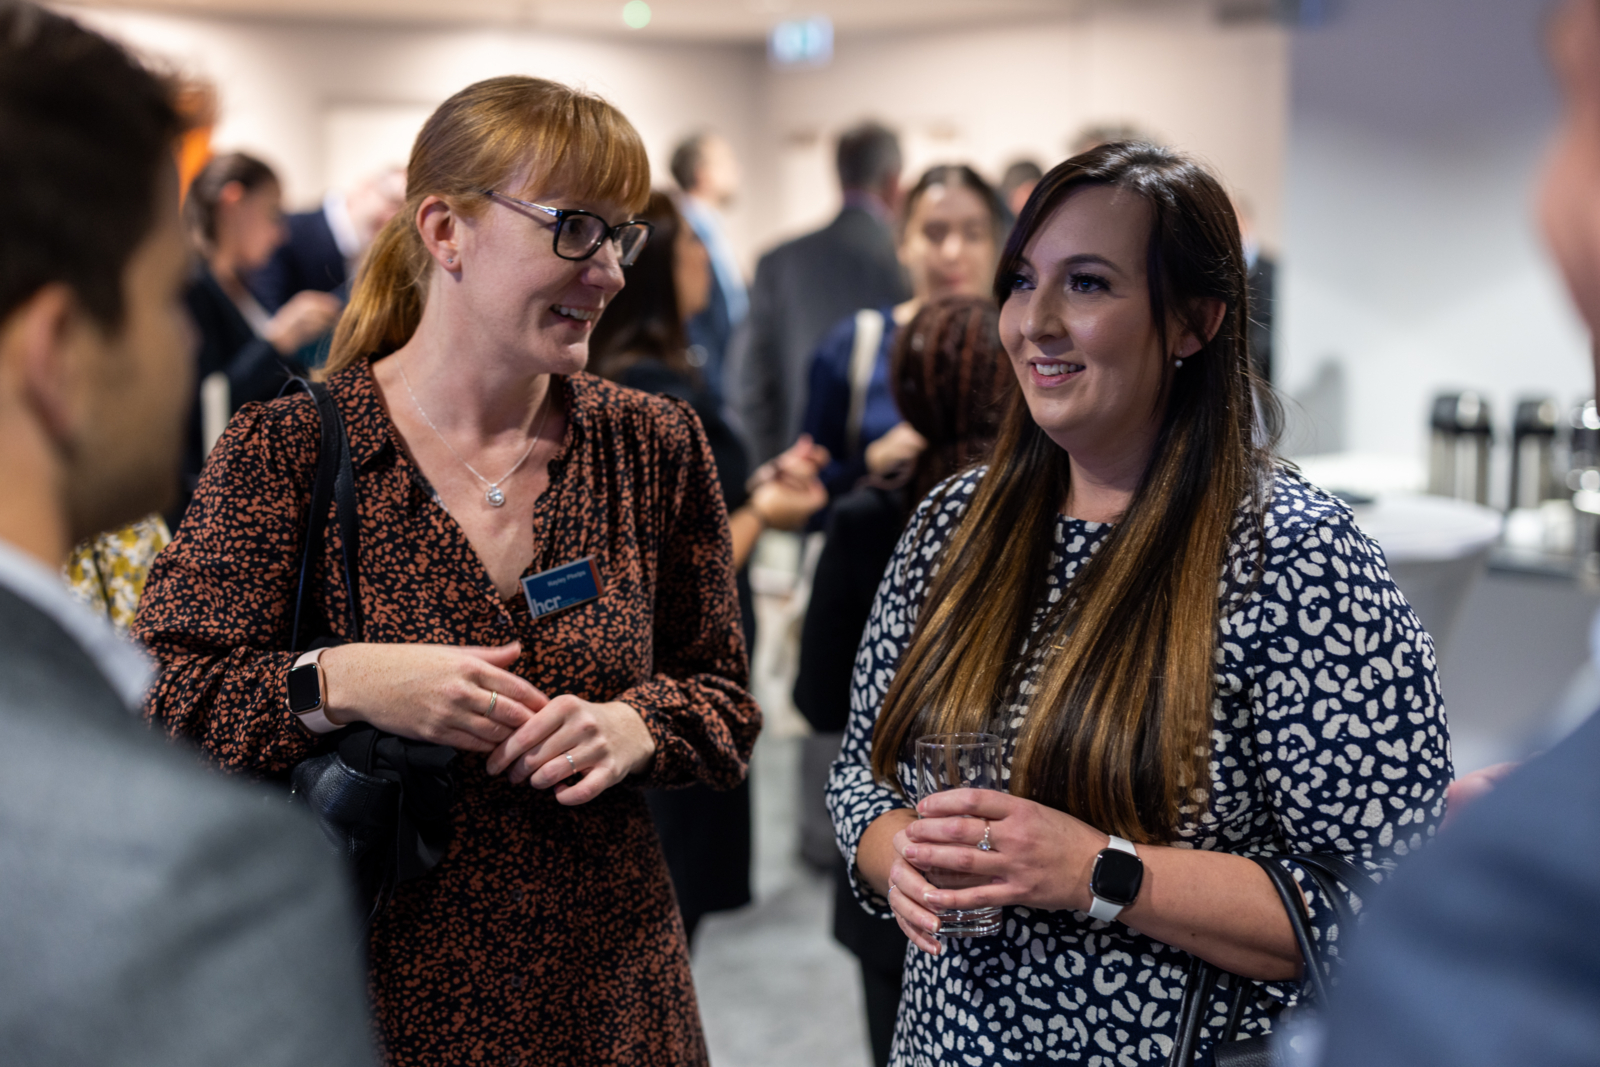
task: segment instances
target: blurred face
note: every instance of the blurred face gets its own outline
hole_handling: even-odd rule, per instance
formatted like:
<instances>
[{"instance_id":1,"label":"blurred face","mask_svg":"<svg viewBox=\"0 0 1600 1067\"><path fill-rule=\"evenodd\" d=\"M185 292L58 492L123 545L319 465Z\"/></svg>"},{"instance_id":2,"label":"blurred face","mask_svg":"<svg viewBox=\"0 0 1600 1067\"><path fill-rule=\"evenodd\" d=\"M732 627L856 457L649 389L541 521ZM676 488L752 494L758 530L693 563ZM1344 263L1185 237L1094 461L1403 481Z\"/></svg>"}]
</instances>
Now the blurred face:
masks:
<instances>
[{"instance_id":1,"label":"blurred face","mask_svg":"<svg viewBox=\"0 0 1600 1067\"><path fill-rule=\"evenodd\" d=\"M1170 364L1164 357L1151 311L1144 260L1151 224L1150 207L1138 196L1104 186L1075 191L1041 224L1023 249L1022 262L1000 312L1001 338L1034 419L1050 438L1070 452L1087 454L1149 447L1159 423L1158 406Z\"/></svg>"},{"instance_id":2,"label":"blurred face","mask_svg":"<svg viewBox=\"0 0 1600 1067\"><path fill-rule=\"evenodd\" d=\"M710 257L704 245L686 223L680 223L674 243L673 256L674 281L681 318L686 321L703 311L709 305L712 281Z\"/></svg>"},{"instance_id":3,"label":"blurred face","mask_svg":"<svg viewBox=\"0 0 1600 1067\"><path fill-rule=\"evenodd\" d=\"M608 240L591 257L577 262L556 256L553 245L557 221L542 212L492 197L477 216L456 216L454 232L459 260L440 277L456 307L455 328L475 334L477 342L523 363L530 373L570 374L582 370L587 361L589 336L605 305L625 284L615 242ZM553 187L509 193L521 199L554 208L590 211L613 225L630 217L620 203L595 201L574 190Z\"/></svg>"},{"instance_id":4,"label":"blurred face","mask_svg":"<svg viewBox=\"0 0 1600 1067\"><path fill-rule=\"evenodd\" d=\"M68 505L75 539L119 525L168 506L174 498L180 453L193 389L194 335L182 300L187 272L187 244L180 220L175 176L160 186L160 211L156 226L128 263L123 276L125 314L121 330L111 337L100 332L89 358L84 415L79 437L70 451Z\"/></svg>"},{"instance_id":5,"label":"blurred face","mask_svg":"<svg viewBox=\"0 0 1600 1067\"><path fill-rule=\"evenodd\" d=\"M276 182L268 181L252 191L246 191L241 183L234 182L225 186L219 198L217 216L217 250L228 255L241 271L253 271L265 265L279 246L288 238L283 218L281 188Z\"/></svg>"},{"instance_id":6,"label":"blurred face","mask_svg":"<svg viewBox=\"0 0 1600 1067\"><path fill-rule=\"evenodd\" d=\"M1539 208L1544 236L1559 265L1579 311L1592 331L1600 335L1600 4L1593 0L1570 0L1559 11L1550 28L1549 47L1564 96L1564 117L1548 160L1541 191Z\"/></svg>"},{"instance_id":7,"label":"blurred face","mask_svg":"<svg viewBox=\"0 0 1600 1067\"><path fill-rule=\"evenodd\" d=\"M914 296L923 302L947 295L982 295L989 290L998 256L992 217L982 198L968 187L938 185L929 188L914 205L900 244L899 257L910 275Z\"/></svg>"},{"instance_id":8,"label":"blurred face","mask_svg":"<svg viewBox=\"0 0 1600 1067\"><path fill-rule=\"evenodd\" d=\"M730 145L722 137L710 136L701 145L702 160L698 176L696 195L719 206L726 207L737 198L741 181L741 174L737 159Z\"/></svg>"}]
</instances>

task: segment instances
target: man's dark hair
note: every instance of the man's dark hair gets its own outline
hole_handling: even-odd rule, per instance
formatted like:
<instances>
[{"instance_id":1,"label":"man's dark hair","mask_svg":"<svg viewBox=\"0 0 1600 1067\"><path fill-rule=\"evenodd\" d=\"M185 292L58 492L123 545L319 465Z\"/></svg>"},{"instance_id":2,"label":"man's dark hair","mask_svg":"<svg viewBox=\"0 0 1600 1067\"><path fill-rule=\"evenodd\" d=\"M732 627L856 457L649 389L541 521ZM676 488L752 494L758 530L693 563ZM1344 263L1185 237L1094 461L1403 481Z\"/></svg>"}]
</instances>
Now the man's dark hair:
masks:
<instances>
[{"instance_id":1,"label":"man's dark hair","mask_svg":"<svg viewBox=\"0 0 1600 1067\"><path fill-rule=\"evenodd\" d=\"M902 165L901 149L897 135L891 130L879 123L869 121L850 128L839 136L836 159L839 181L842 188L848 190L877 190L887 180L900 172Z\"/></svg>"},{"instance_id":2,"label":"man's dark hair","mask_svg":"<svg viewBox=\"0 0 1600 1067\"><path fill-rule=\"evenodd\" d=\"M698 173L704 159L704 145L709 133L705 131L699 131L682 140L675 148L670 159L669 170L674 180L681 190L687 193L692 191L698 183Z\"/></svg>"},{"instance_id":3,"label":"man's dark hair","mask_svg":"<svg viewBox=\"0 0 1600 1067\"><path fill-rule=\"evenodd\" d=\"M128 262L154 226L157 190L181 126L168 86L115 44L76 23L23 0L0 0L0 202L6 205L7 222L0 230L0 323L48 283L66 283L94 321L110 331L120 327L123 316L123 274Z\"/></svg>"}]
</instances>

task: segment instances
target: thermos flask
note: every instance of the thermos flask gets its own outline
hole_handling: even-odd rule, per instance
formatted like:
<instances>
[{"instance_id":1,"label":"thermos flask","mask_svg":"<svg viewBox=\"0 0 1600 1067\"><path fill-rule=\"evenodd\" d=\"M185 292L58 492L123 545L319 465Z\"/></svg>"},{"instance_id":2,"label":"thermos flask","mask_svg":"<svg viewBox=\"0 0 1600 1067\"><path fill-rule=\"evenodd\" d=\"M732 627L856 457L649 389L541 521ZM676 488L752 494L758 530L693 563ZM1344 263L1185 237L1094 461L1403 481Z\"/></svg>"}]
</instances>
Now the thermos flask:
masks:
<instances>
[{"instance_id":1,"label":"thermos flask","mask_svg":"<svg viewBox=\"0 0 1600 1067\"><path fill-rule=\"evenodd\" d=\"M1487 504L1490 449L1492 437L1489 406L1485 398L1476 392L1464 391L1459 393L1440 394L1434 399L1431 418L1431 439L1428 490L1431 494Z\"/></svg>"}]
</instances>

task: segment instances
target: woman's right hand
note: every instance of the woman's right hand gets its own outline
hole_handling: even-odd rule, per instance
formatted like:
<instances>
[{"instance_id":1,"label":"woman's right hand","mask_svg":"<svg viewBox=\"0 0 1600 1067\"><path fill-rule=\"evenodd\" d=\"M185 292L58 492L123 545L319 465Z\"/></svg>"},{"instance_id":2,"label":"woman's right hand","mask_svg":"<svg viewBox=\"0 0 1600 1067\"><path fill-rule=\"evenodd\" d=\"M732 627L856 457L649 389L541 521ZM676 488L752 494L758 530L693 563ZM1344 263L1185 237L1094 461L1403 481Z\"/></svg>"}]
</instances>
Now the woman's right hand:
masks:
<instances>
[{"instance_id":1,"label":"woman's right hand","mask_svg":"<svg viewBox=\"0 0 1600 1067\"><path fill-rule=\"evenodd\" d=\"M344 304L332 294L311 290L298 292L287 301L269 321L262 335L281 355L289 356L305 345L320 337L330 329L342 310Z\"/></svg>"},{"instance_id":2,"label":"woman's right hand","mask_svg":"<svg viewBox=\"0 0 1600 1067\"><path fill-rule=\"evenodd\" d=\"M337 726L362 721L392 734L473 752L489 753L548 702L548 698L530 683L508 670L522 652L519 642L496 647L363 643L329 647L321 656L326 717Z\"/></svg>"}]
</instances>

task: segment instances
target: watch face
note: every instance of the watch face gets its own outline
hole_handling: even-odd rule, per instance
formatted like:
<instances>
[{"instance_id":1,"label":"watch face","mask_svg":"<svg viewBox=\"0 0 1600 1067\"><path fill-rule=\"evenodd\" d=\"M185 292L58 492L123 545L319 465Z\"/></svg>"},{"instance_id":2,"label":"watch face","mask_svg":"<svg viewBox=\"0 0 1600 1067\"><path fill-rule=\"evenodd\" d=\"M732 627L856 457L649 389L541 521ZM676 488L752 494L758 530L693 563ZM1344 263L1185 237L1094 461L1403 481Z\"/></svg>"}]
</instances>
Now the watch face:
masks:
<instances>
[{"instance_id":1,"label":"watch face","mask_svg":"<svg viewBox=\"0 0 1600 1067\"><path fill-rule=\"evenodd\" d=\"M290 670L288 678L288 691L290 710L296 714L305 714L316 710L321 706L322 700L318 667L314 662Z\"/></svg>"},{"instance_id":2,"label":"watch face","mask_svg":"<svg viewBox=\"0 0 1600 1067\"><path fill-rule=\"evenodd\" d=\"M1119 849L1107 848L1098 853L1091 875L1090 888L1094 895L1113 904L1125 906L1133 903L1139 893L1144 872L1143 864L1137 857Z\"/></svg>"}]
</instances>

